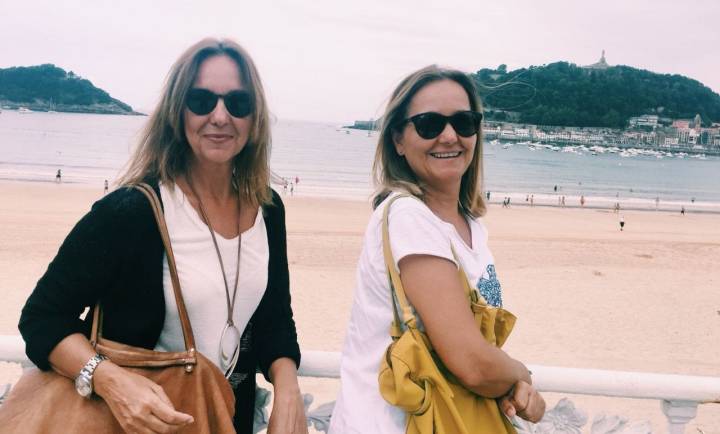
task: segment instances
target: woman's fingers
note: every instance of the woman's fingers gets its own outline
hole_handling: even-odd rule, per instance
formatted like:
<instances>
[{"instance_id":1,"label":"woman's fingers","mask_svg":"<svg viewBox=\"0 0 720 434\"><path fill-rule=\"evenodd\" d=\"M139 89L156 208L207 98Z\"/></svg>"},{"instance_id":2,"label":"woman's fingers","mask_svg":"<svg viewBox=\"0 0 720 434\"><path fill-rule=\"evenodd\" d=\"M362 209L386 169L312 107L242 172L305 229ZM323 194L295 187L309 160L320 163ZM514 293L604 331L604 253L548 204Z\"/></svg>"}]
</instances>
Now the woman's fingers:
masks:
<instances>
[{"instance_id":1,"label":"woman's fingers","mask_svg":"<svg viewBox=\"0 0 720 434\"><path fill-rule=\"evenodd\" d=\"M170 425L179 425L183 426L194 422L194 418L190 415L176 411L171 404L169 405L158 398L153 404L151 411L151 415L153 415L163 422Z\"/></svg>"},{"instance_id":2,"label":"woman's fingers","mask_svg":"<svg viewBox=\"0 0 720 434\"><path fill-rule=\"evenodd\" d=\"M533 386L527 383L521 381L516 384L514 392L510 400L515 408L517 415L524 419L534 423L539 422L543 417L545 410L545 402L541 395L535 390Z\"/></svg>"},{"instance_id":3,"label":"woman's fingers","mask_svg":"<svg viewBox=\"0 0 720 434\"><path fill-rule=\"evenodd\" d=\"M545 404L544 400L540 394L535 390L531 397L529 403L528 409L526 411L527 420L531 422L536 423L540 421L544 415L545 409Z\"/></svg>"},{"instance_id":4,"label":"woman's fingers","mask_svg":"<svg viewBox=\"0 0 720 434\"><path fill-rule=\"evenodd\" d=\"M515 386L514 391L511 397L511 402L515 408L518 414L522 413L527 409L530 398L530 396L534 390L531 385L523 381L518 381Z\"/></svg>"},{"instance_id":5,"label":"woman's fingers","mask_svg":"<svg viewBox=\"0 0 720 434\"><path fill-rule=\"evenodd\" d=\"M504 396L499 401L499 406L501 410L508 418L513 418L516 414L516 410L511 401L510 396Z\"/></svg>"},{"instance_id":6,"label":"woman's fingers","mask_svg":"<svg viewBox=\"0 0 720 434\"><path fill-rule=\"evenodd\" d=\"M174 406L172 402L165 392L163 388L159 385L153 382L152 389L158 397L159 398L166 404L174 408Z\"/></svg>"},{"instance_id":7,"label":"woman's fingers","mask_svg":"<svg viewBox=\"0 0 720 434\"><path fill-rule=\"evenodd\" d=\"M150 414L145 420L146 426L151 432L161 434L169 434L174 433L180 430L186 424L169 424L163 421L153 414Z\"/></svg>"},{"instance_id":8,"label":"woman's fingers","mask_svg":"<svg viewBox=\"0 0 720 434\"><path fill-rule=\"evenodd\" d=\"M157 415L164 421L169 424L183 426L194 422L194 418L188 414L176 411L172 402L160 385L153 383L152 389L160 400L160 404L157 409L153 409L153 414ZM155 411L161 412L159 414Z\"/></svg>"}]
</instances>

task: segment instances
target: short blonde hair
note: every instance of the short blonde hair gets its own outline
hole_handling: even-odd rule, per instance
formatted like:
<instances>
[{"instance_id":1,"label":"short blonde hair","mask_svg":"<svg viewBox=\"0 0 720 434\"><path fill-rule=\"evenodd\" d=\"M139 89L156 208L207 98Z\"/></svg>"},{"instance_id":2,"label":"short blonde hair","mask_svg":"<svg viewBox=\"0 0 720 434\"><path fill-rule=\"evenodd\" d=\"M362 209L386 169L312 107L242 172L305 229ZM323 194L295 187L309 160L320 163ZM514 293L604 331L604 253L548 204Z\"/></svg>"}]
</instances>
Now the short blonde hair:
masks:
<instances>
[{"instance_id":1,"label":"short blonde hair","mask_svg":"<svg viewBox=\"0 0 720 434\"><path fill-rule=\"evenodd\" d=\"M419 90L431 83L443 80L451 80L459 84L467 94L471 110L481 112L482 106L477 93L476 85L468 75L458 70L441 68L436 65L431 65L414 72L401 81L392 94L383 116L373 167L374 179L378 190L372 202L375 208L393 191L402 190L422 199L425 189L405 159L396 153L395 137L402 132L407 116L410 103ZM473 217L485 215L486 207L482 192L482 147L483 139L481 128L478 132L474 154L469 167L462 177L459 201L463 211Z\"/></svg>"},{"instance_id":2,"label":"short blonde hair","mask_svg":"<svg viewBox=\"0 0 720 434\"><path fill-rule=\"evenodd\" d=\"M184 119L185 101L188 93L196 79L201 65L206 59L216 56L227 56L237 64L242 83L253 96L255 108L247 144L234 159L233 184L243 199L256 206L271 203L269 159L271 140L269 114L262 84L257 70L249 54L236 42L226 39L221 40L208 38L204 39L187 49L171 68L162 92L160 102L150 117L136 149L119 183L125 185L137 184L149 178L154 178L160 181L174 183L176 178L187 173L189 160L192 152L185 134Z\"/></svg>"}]
</instances>

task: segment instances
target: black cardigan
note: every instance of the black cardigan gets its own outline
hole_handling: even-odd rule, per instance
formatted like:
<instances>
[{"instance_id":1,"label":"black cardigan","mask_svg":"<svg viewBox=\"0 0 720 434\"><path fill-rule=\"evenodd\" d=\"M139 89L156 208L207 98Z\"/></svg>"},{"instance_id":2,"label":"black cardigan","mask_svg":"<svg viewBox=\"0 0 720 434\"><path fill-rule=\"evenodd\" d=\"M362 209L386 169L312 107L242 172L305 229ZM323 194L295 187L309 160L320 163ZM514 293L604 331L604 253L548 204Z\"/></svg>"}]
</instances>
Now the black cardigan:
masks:
<instances>
[{"instance_id":1,"label":"black cardigan","mask_svg":"<svg viewBox=\"0 0 720 434\"><path fill-rule=\"evenodd\" d=\"M88 336L93 315L88 314L85 321L78 318L84 309L101 301L104 311L103 334L106 338L131 345L151 349L155 347L164 323L165 303L163 288L163 265L164 249L150 204L142 193L133 188L120 188L95 203L90 211L72 229L24 306L19 323L19 329L26 343L26 354L40 369L49 370L48 356L57 344L68 335L80 332ZM239 433L252 432L255 385L255 372L258 366L267 379L270 365L279 357L290 357L299 366L300 354L290 301L284 206L278 194L272 190L272 205L262 206L269 246L268 282L266 290L243 335L240 358L235 371L241 383L234 384L236 397L236 428ZM157 182L150 182L152 186L160 196Z\"/></svg>"}]
</instances>

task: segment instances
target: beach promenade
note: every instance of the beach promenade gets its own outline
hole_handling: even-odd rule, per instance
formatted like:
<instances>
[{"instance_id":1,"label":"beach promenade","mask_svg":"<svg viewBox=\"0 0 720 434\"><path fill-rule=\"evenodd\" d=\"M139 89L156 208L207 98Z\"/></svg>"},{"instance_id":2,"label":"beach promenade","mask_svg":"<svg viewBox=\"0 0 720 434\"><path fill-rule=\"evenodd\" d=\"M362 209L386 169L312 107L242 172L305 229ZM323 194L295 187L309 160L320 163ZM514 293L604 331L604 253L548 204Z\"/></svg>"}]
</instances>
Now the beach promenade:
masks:
<instances>
[{"instance_id":1,"label":"beach promenade","mask_svg":"<svg viewBox=\"0 0 720 434\"><path fill-rule=\"evenodd\" d=\"M541 207L513 207L505 209L493 204L485 218L506 306L520 318L505 350L526 363L558 366L697 375L720 376L720 215L646 211L623 211L625 230L619 231L618 215L607 210ZM301 344L303 349L340 351L351 304L357 260L370 207L366 202L310 198L297 191L294 197L284 196L287 211L288 247L294 312ZM79 185L13 182L0 182L0 334L14 334L22 305L70 228L102 194L102 189ZM587 432L594 416L602 412L626 417L633 421L650 420L656 433L665 432L666 423L659 402L572 396L573 402L588 413L590 421L582 432ZM720 434L720 405L700 405L697 418L688 425L687 433ZM315 405L333 400L339 383L333 380L301 379L301 387L315 396ZM0 364L0 385L14 380L19 374L18 367ZM552 408L562 395L547 394L548 408Z\"/></svg>"}]
</instances>

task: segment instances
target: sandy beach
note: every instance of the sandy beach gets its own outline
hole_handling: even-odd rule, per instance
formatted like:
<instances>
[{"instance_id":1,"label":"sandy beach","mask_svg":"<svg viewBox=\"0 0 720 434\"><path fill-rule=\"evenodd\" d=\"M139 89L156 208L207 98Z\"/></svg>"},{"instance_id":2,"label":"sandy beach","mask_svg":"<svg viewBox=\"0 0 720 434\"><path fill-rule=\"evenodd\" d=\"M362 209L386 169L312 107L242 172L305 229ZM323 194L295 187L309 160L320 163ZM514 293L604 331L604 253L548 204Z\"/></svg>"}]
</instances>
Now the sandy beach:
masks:
<instances>
[{"instance_id":1,"label":"sandy beach","mask_svg":"<svg viewBox=\"0 0 720 434\"><path fill-rule=\"evenodd\" d=\"M608 210L542 207L512 207L508 209L493 205L484 219L490 234L490 246L493 251L506 306L520 318L505 349L513 356L530 364L695 375L720 376L720 215L647 211L622 211L626 227L621 233L617 215ZM370 208L367 202L304 197L300 188L294 197L285 196L293 305L301 345L303 349L340 351L354 289L355 269ZM20 308L71 227L102 194L102 190L80 185L0 181L0 334L16 334ZM630 400L571 396L576 405L588 413L589 421L582 432L589 432L593 417L602 413L626 417L633 421L650 420L655 433L667 432L659 401ZM702 405L686 433L720 433L720 405ZM315 394L315 405L332 400L340 382L333 380L302 379L303 391ZM16 379L20 369L6 364L0 367L0 385ZM564 395L547 394L549 409Z\"/></svg>"}]
</instances>

